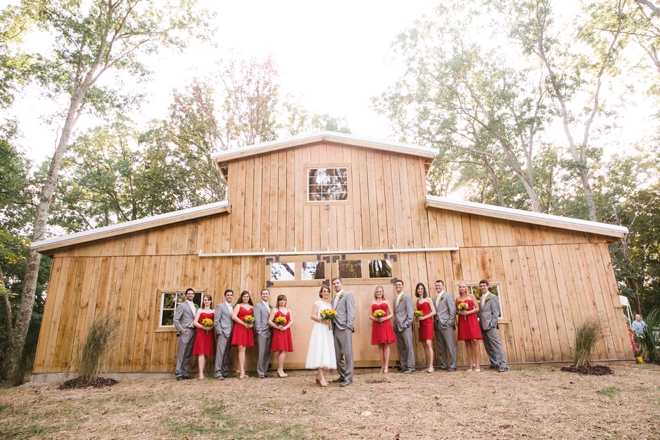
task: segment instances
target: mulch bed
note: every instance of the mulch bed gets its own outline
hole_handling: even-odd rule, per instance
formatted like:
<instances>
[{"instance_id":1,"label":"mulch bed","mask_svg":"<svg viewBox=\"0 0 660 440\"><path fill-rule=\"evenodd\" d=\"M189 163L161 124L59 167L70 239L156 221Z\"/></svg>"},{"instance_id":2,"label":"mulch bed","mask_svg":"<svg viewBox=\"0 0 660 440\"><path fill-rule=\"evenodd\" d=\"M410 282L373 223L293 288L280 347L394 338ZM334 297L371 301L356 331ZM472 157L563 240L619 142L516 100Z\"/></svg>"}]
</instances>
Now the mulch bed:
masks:
<instances>
[{"instance_id":1,"label":"mulch bed","mask_svg":"<svg viewBox=\"0 0 660 440\"><path fill-rule=\"evenodd\" d=\"M590 375L602 376L603 375L614 374L614 371L610 367L602 365L595 365L591 367L586 367L582 366L580 367L570 366L561 368L561 371Z\"/></svg>"},{"instance_id":2,"label":"mulch bed","mask_svg":"<svg viewBox=\"0 0 660 440\"><path fill-rule=\"evenodd\" d=\"M106 386L112 386L118 383L118 381L110 378L99 377L93 380L89 381L79 377L72 379L68 380L58 387L59 390L73 389L80 388L86 388L91 387L98 388Z\"/></svg>"}]
</instances>

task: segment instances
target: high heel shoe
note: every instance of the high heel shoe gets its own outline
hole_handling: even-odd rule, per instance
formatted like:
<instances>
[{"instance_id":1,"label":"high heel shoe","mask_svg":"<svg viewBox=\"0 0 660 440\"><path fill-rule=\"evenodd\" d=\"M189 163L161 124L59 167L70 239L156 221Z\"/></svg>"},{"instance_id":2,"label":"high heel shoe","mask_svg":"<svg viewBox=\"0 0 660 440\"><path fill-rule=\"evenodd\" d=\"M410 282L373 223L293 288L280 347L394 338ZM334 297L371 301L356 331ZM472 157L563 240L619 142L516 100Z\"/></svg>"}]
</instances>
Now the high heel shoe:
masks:
<instances>
[{"instance_id":1,"label":"high heel shoe","mask_svg":"<svg viewBox=\"0 0 660 440\"><path fill-rule=\"evenodd\" d=\"M278 370L277 373L280 378L284 378L288 377L288 374L279 372Z\"/></svg>"},{"instance_id":2,"label":"high heel shoe","mask_svg":"<svg viewBox=\"0 0 660 440\"><path fill-rule=\"evenodd\" d=\"M433 373L434 371L434 369L432 368L430 368L425 371L428 373Z\"/></svg>"},{"instance_id":3,"label":"high heel shoe","mask_svg":"<svg viewBox=\"0 0 660 440\"><path fill-rule=\"evenodd\" d=\"M325 379L323 379L319 381L319 383L323 388L324 386L324 388L328 386L327 380L326 382Z\"/></svg>"},{"instance_id":4,"label":"high heel shoe","mask_svg":"<svg viewBox=\"0 0 660 440\"><path fill-rule=\"evenodd\" d=\"M321 385L321 381L317 376L316 381L316 383L320 385Z\"/></svg>"}]
</instances>

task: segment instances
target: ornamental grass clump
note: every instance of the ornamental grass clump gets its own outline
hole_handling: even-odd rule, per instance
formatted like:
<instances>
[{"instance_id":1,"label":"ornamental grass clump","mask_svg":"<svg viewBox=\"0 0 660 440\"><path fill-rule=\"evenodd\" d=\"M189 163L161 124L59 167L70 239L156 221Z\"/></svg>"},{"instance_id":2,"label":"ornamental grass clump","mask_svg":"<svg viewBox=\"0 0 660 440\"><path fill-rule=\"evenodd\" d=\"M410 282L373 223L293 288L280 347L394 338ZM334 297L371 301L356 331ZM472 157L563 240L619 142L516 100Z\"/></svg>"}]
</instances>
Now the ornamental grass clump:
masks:
<instances>
[{"instance_id":1,"label":"ornamental grass clump","mask_svg":"<svg viewBox=\"0 0 660 440\"><path fill-rule=\"evenodd\" d=\"M79 366L80 378L86 381L91 382L97 379L101 363L102 356L107 352L114 339L113 334L119 322L107 314L93 322L82 349Z\"/></svg>"},{"instance_id":2,"label":"ornamental grass clump","mask_svg":"<svg viewBox=\"0 0 660 440\"><path fill-rule=\"evenodd\" d=\"M653 363L660 363L660 351L658 348L660 345L660 308L657 308L647 315L645 319L646 327L644 328L644 332L639 338L642 348L642 355L645 361Z\"/></svg>"},{"instance_id":3,"label":"ornamental grass clump","mask_svg":"<svg viewBox=\"0 0 660 440\"><path fill-rule=\"evenodd\" d=\"M589 317L576 327L575 338L574 367L578 368L582 367L588 369L592 368L592 361L598 339L600 335L601 328L597 319L593 317Z\"/></svg>"}]
</instances>

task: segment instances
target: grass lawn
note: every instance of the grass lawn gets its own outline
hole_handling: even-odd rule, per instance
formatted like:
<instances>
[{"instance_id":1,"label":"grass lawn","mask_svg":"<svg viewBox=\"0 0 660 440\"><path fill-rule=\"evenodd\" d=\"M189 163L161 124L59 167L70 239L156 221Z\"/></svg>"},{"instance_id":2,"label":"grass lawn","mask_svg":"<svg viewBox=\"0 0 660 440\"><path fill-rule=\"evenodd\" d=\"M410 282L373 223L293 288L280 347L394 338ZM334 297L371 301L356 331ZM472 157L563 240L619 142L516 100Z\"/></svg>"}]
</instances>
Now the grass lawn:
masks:
<instances>
[{"instance_id":1,"label":"grass lawn","mask_svg":"<svg viewBox=\"0 0 660 440\"><path fill-rule=\"evenodd\" d=\"M358 372L355 382L344 389L333 383L325 390L315 384L313 373L291 374L288 378L207 380L125 380L108 388L59 391L56 385L27 384L19 387L0 389L0 438L183 439L188 438L257 439L363 439L520 438L559 439L660 438L660 366L612 363L614 375L595 377L562 372L550 366L512 368L505 374L485 370L479 373L437 371L431 374L418 372L412 375Z\"/></svg>"}]
</instances>

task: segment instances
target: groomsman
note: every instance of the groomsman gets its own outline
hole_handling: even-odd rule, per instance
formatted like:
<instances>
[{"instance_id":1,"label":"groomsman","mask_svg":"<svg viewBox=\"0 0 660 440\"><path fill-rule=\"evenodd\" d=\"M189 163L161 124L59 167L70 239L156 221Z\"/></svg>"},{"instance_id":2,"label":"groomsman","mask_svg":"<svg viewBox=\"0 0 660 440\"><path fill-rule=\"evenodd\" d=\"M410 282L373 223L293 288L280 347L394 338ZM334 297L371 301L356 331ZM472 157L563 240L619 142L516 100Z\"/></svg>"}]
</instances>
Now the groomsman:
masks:
<instances>
[{"instance_id":1,"label":"groomsman","mask_svg":"<svg viewBox=\"0 0 660 440\"><path fill-rule=\"evenodd\" d=\"M436 315L434 321L434 333L436 346L436 350L439 355L441 363L441 368L451 372L456 371L457 356L456 351L456 346L454 337L456 310L456 306L454 298L450 293L444 291L444 282L438 279L435 283L436 296L434 300L434 304L436 309ZM447 363L447 350L449 350L451 361L450 365Z\"/></svg>"},{"instance_id":2,"label":"groomsman","mask_svg":"<svg viewBox=\"0 0 660 440\"><path fill-rule=\"evenodd\" d=\"M258 378L263 378L268 377L267 371L269 363L272 332L268 322L270 311L270 307L268 303L269 293L269 289L263 289L261 292L262 301L256 304L254 308L255 327L257 335L258 356L257 367Z\"/></svg>"},{"instance_id":3,"label":"groomsman","mask_svg":"<svg viewBox=\"0 0 660 440\"><path fill-rule=\"evenodd\" d=\"M398 280L395 283L395 288L397 295L394 301L394 307L395 323L394 327L398 350L401 369L404 374L411 374L415 369L415 364L412 335L412 326L414 315L414 309L411 297L403 292L404 281Z\"/></svg>"},{"instance_id":4,"label":"groomsman","mask_svg":"<svg viewBox=\"0 0 660 440\"><path fill-rule=\"evenodd\" d=\"M215 371L215 377L220 380L225 378L229 375L228 364L228 360L230 348L231 336L234 324L232 319L233 309L232 305L233 291L228 288L224 293L224 297L225 301L217 305L214 314L214 324L217 337Z\"/></svg>"},{"instance_id":5,"label":"groomsman","mask_svg":"<svg viewBox=\"0 0 660 440\"><path fill-rule=\"evenodd\" d=\"M497 331L498 327L498 319L500 311L499 306L499 300L497 296L489 292L489 281L484 279L480 281L479 287L481 291L479 320L482 333L483 343L490 361L490 369L497 369L501 373L508 371L507 364Z\"/></svg>"},{"instance_id":6,"label":"groomsman","mask_svg":"<svg viewBox=\"0 0 660 440\"><path fill-rule=\"evenodd\" d=\"M189 366L196 333L196 329L193 324L197 309L193 302L194 296L194 289L188 288L185 292L186 301L178 305L173 320L174 325L177 331L178 344L178 348L175 372L176 380L191 379L189 372Z\"/></svg>"},{"instance_id":7,"label":"groomsman","mask_svg":"<svg viewBox=\"0 0 660 440\"><path fill-rule=\"evenodd\" d=\"M353 380L354 366L352 344L352 334L354 330L355 306L355 300L352 293L344 291L341 278L337 277L332 280L333 287L336 293L335 297L333 298L332 305L337 314L336 319L333 324L333 332L337 369L340 377L332 382L341 382L339 386L344 387L350 385Z\"/></svg>"}]
</instances>

